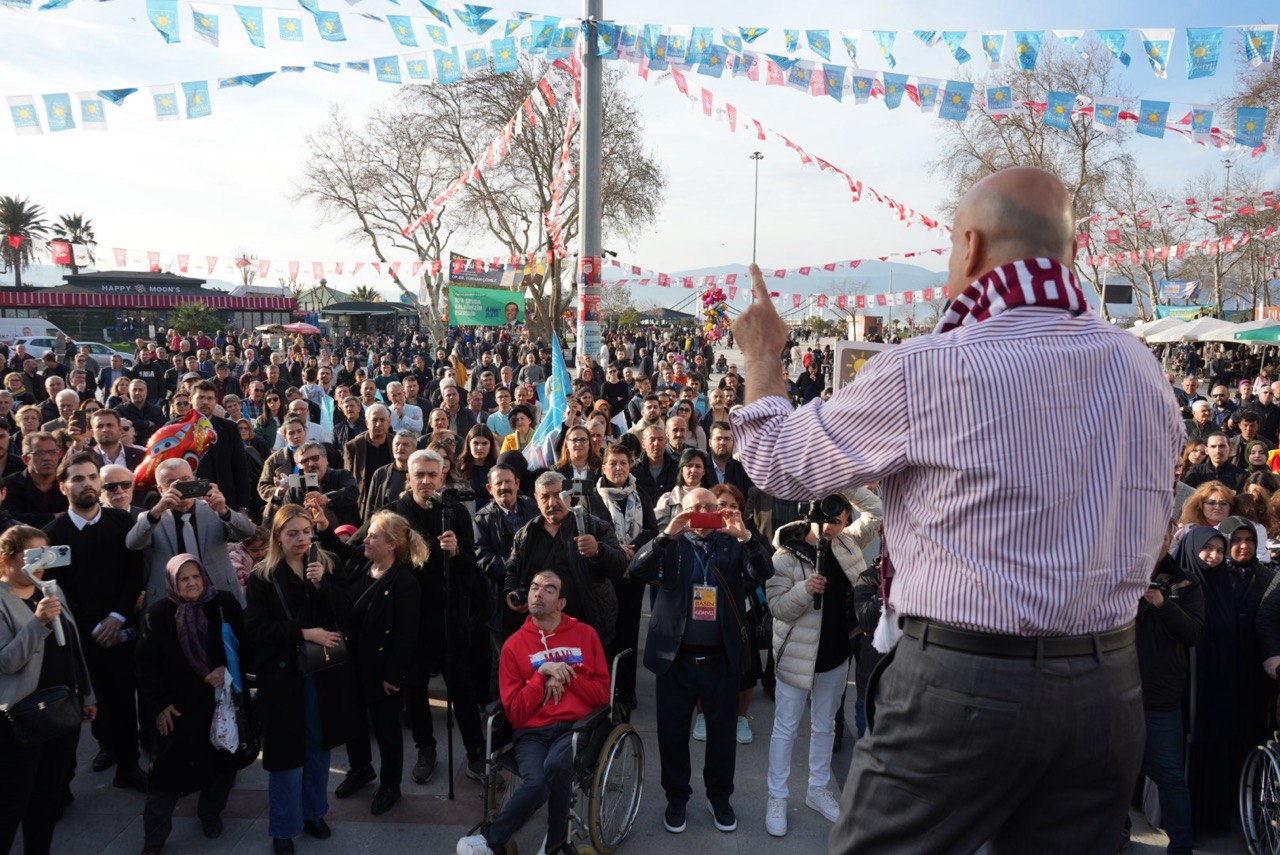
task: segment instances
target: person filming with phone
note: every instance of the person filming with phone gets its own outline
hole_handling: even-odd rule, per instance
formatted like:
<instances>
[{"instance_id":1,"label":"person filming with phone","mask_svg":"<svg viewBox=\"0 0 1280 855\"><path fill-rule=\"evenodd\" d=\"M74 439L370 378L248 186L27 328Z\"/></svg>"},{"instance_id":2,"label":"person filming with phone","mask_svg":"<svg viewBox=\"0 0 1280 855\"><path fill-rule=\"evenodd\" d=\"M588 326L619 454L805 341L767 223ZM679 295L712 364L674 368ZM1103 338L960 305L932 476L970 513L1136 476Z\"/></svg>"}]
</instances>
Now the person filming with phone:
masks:
<instances>
[{"instance_id":1,"label":"person filming with phone","mask_svg":"<svg viewBox=\"0 0 1280 855\"><path fill-rule=\"evenodd\" d=\"M701 487L687 491L679 511L657 537L639 549L629 564L627 577L657 587L644 655L644 666L656 675L656 703L662 786L667 800L663 823L669 832L680 833L686 828L686 805L692 793L689 746L691 718L699 701L705 716L707 736L703 773L708 808L718 831L729 832L736 828L736 817L730 804L736 759L736 731L740 675L754 644L741 611L745 588L761 584L773 575L772 561L747 530L740 511L719 511L715 494Z\"/></svg>"},{"instance_id":2,"label":"person filming with phone","mask_svg":"<svg viewBox=\"0 0 1280 855\"><path fill-rule=\"evenodd\" d=\"M124 543L129 549L143 551L146 568L145 587L147 607L167 598L170 586L167 562L175 556L186 553L196 555L216 590L231 594L243 608L245 596L228 553L228 543L243 541L255 532L256 527L244 514L231 509L217 484L195 477L189 464L181 458L171 458L160 463L155 470L160 499L150 510L138 516Z\"/></svg>"}]
</instances>

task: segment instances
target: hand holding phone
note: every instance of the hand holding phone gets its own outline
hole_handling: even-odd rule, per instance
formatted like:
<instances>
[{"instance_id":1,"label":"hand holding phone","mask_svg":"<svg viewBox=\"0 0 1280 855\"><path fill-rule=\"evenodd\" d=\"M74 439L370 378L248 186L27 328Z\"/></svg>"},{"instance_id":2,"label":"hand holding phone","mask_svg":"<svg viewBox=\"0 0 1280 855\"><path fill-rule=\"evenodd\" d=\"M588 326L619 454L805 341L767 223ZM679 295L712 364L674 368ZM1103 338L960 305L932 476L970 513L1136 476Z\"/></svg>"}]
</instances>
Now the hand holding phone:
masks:
<instances>
[{"instance_id":1,"label":"hand holding phone","mask_svg":"<svg viewBox=\"0 0 1280 855\"><path fill-rule=\"evenodd\" d=\"M720 514L707 512L694 512L689 517L689 527L695 529L720 529L724 527L725 523L723 518Z\"/></svg>"}]
</instances>

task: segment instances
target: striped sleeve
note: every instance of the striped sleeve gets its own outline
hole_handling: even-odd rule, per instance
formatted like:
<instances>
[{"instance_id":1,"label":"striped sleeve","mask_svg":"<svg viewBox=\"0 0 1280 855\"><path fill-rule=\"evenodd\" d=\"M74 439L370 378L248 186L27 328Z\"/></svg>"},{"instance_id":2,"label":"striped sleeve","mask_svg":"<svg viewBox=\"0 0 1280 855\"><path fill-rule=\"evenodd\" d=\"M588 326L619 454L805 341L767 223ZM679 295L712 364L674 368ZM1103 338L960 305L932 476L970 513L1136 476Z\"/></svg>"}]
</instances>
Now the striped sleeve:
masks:
<instances>
[{"instance_id":1,"label":"striped sleeve","mask_svg":"<svg viewBox=\"0 0 1280 855\"><path fill-rule=\"evenodd\" d=\"M855 379L825 402L817 399L794 411L782 397L765 397L732 413L730 419L741 460L756 487L775 497L793 500L819 498L844 489L871 484L904 469L911 428L902 361L896 354L885 353L868 362Z\"/></svg>"}]
</instances>

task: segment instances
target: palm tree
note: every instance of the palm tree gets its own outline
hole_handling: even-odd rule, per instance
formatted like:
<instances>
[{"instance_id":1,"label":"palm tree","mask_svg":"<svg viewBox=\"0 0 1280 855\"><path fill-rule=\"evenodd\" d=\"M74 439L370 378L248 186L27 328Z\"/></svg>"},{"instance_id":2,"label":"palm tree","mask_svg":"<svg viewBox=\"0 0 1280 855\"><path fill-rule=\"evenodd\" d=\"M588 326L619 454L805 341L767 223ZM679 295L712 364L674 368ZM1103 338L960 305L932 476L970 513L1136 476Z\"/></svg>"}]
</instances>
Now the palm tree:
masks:
<instances>
[{"instance_id":1,"label":"palm tree","mask_svg":"<svg viewBox=\"0 0 1280 855\"><path fill-rule=\"evenodd\" d=\"M28 198L21 199L9 196L0 196L0 256L12 268L14 275L14 287L22 287L22 270L34 261L34 240L45 237L47 229L42 208L31 203Z\"/></svg>"},{"instance_id":2,"label":"palm tree","mask_svg":"<svg viewBox=\"0 0 1280 855\"><path fill-rule=\"evenodd\" d=\"M83 214L62 214L53 226L53 239L66 242L70 244L80 244L87 248L90 261L94 261L93 247L97 244L92 221ZM73 250L71 258L71 271L73 275L79 272Z\"/></svg>"},{"instance_id":3,"label":"palm tree","mask_svg":"<svg viewBox=\"0 0 1280 855\"><path fill-rule=\"evenodd\" d=\"M351 300L355 302L376 302L382 299L378 291L371 286L365 285L361 285L354 289L351 294Z\"/></svg>"}]
</instances>

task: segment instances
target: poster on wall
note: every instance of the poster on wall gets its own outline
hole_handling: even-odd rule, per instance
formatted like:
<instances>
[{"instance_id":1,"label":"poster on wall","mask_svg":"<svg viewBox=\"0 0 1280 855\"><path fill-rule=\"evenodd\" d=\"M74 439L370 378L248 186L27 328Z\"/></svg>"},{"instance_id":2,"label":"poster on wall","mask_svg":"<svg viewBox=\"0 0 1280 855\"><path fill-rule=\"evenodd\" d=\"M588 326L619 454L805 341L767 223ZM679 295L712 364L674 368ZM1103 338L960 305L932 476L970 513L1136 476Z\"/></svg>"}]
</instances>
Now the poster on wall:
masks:
<instances>
[{"instance_id":1,"label":"poster on wall","mask_svg":"<svg viewBox=\"0 0 1280 855\"><path fill-rule=\"evenodd\" d=\"M503 326L510 323L523 323L525 318L524 301L522 292L487 288L479 288L451 285L449 289L449 323L460 326Z\"/></svg>"},{"instance_id":2,"label":"poster on wall","mask_svg":"<svg viewBox=\"0 0 1280 855\"><path fill-rule=\"evenodd\" d=\"M832 387L837 391L850 382L874 356L895 346L887 343L852 341L841 341L836 343Z\"/></svg>"}]
</instances>

